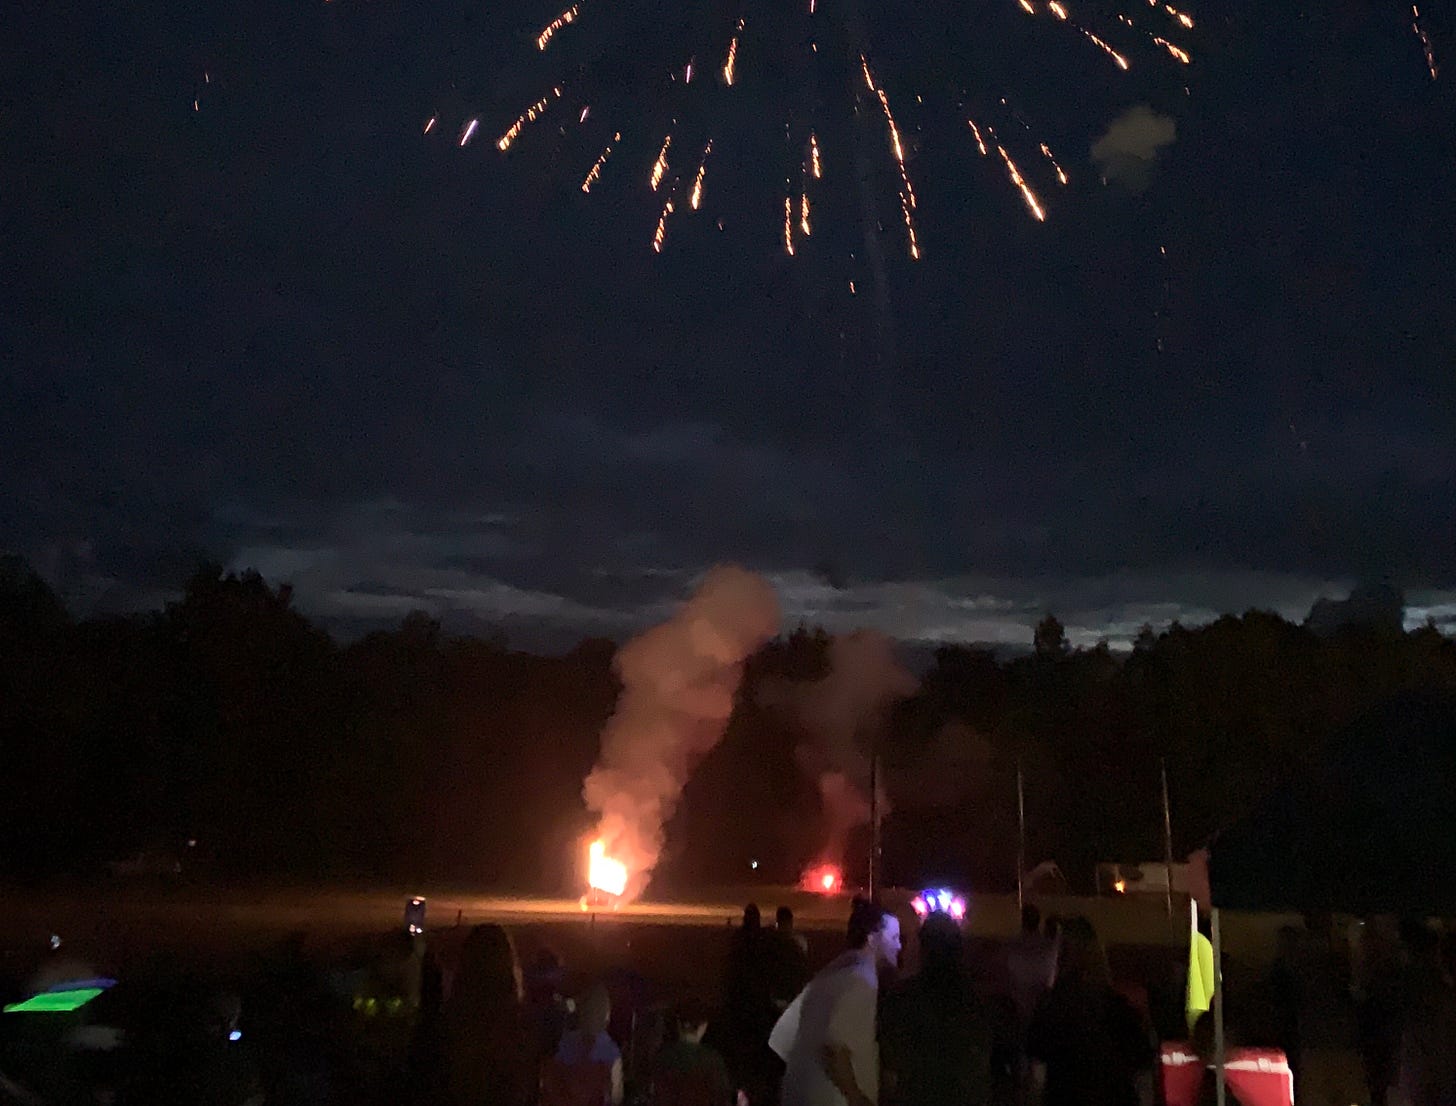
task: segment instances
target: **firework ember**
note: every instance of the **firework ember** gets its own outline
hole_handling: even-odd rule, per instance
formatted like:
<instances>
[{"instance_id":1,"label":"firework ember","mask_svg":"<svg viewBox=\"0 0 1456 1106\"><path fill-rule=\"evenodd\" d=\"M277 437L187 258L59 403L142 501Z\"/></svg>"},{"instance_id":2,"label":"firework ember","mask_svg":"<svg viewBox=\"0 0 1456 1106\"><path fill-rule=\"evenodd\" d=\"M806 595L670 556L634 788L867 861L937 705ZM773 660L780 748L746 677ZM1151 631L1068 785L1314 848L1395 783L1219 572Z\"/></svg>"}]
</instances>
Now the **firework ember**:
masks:
<instances>
[{"instance_id":1,"label":"firework ember","mask_svg":"<svg viewBox=\"0 0 1456 1106\"><path fill-rule=\"evenodd\" d=\"M507 151L515 141L527 124L534 122L547 110L553 98L559 99L562 94L562 89L558 86L553 88L550 96L544 96L526 109L501 136L497 143L497 148L502 152Z\"/></svg>"},{"instance_id":2,"label":"firework ember","mask_svg":"<svg viewBox=\"0 0 1456 1106\"><path fill-rule=\"evenodd\" d=\"M1160 0L1149 0L1149 6L1156 8L1161 7L1172 18L1176 20L1187 29L1192 29L1195 25L1193 18L1189 15L1166 3L1160 3Z\"/></svg>"},{"instance_id":3,"label":"firework ember","mask_svg":"<svg viewBox=\"0 0 1456 1106\"><path fill-rule=\"evenodd\" d=\"M668 219L675 211L674 199L670 196L665 203L661 213L653 236L652 247L654 252L661 253L664 246Z\"/></svg>"},{"instance_id":4,"label":"firework ember","mask_svg":"<svg viewBox=\"0 0 1456 1106\"><path fill-rule=\"evenodd\" d=\"M581 188L582 193L590 193L592 186L600 179L603 167L611 155L613 147L609 143L594 163L582 183ZM613 142L619 141L621 137L620 131L613 136Z\"/></svg>"},{"instance_id":5,"label":"firework ember","mask_svg":"<svg viewBox=\"0 0 1456 1106\"><path fill-rule=\"evenodd\" d=\"M1178 21L1181 25L1187 29L1193 29L1195 25L1194 20L1186 13L1182 12L1170 5L1164 3L1163 8L1170 16Z\"/></svg>"},{"instance_id":6,"label":"firework ember","mask_svg":"<svg viewBox=\"0 0 1456 1106\"><path fill-rule=\"evenodd\" d=\"M653 166L649 180L652 190L656 191L660 186L668 168L668 153L671 145L672 137L669 133L665 138Z\"/></svg>"},{"instance_id":7,"label":"firework ember","mask_svg":"<svg viewBox=\"0 0 1456 1106\"><path fill-rule=\"evenodd\" d=\"M1013 185L1019 189L1029 210L1038 221L1045 221L1045 212L1034 193L1021 174L1005 148L998 145L998 149L1006 166Z\"/></svg>"},{"instance_id":8,"label":"firework ember","mask_svg":"<svg viewBox=\"0 0 1456 1106\"><path fill-rule=\"evenodd\" d=\"M973 120L968 119L967 121L972 131L981 156L988 156L988 151L982 136L981 130Z\"/></svg>"},{"instance_id":9,"label":"firework ember","mask_svg":"<svg viewBox=\"0 0 1456 1106\"><path fill-rule=\"evenodd\" d=\"M537 37L537 47L539 51L545 51L550 41L558 31L575 20L579 14L581 4L574 4L545 27Z\"/></svg>"},{"instance_id":10,"label":"firework ember","mask_svg":"<svg viewBox=\"0 0 1456 1106\"><path fill-rule=\"evenodd\" d=\"M1069 183L1069 179L1066 173L1057 162L1054 155L1046 143L1040 143L1040 149L1044 156L1052 166L1060 184L1064 186Z\"/></svg>"},{"instance_id":11,"label":"firework ember","mask_svg":"<svg viewBox=\"0 0 1456 1106\"><path fill-rule=\"evenodd\" d=\"M895 120L885 91L876 85L865 57L860 55L862 71L866 87L877 97L887 124L892 154L900 175L900 200L903 221L905 225L910 256L917 261L921 257L913 213L918 204L908 173L899 129Z\"/></svg>"},{"instance_id":12,"label":"firework ember","mask_svg":"<svg viewBox=\"0 0 1456 1106\"><path fill-rule=\"evenodd\" d=\"M1129 64L1125 58L1100 37L1084 28L1079 27L1078 30L1091 42L1105 53L1120 69L1125 71L1129 70Z\"/></svg>"},{"instance_id":13,"label":"firework ember","mask_svg":"<svg viewBox=\"0 0 1456 1106\"><path fill-rule=\"evenodd\" d=\"M690 200L690 204L693 210L699 210L702 199L708 158L712 150L712 143L710 139L705 147L695 179Z\"/></svg>"},{"instance_id":14,"label":"firework ember","mask_svg":"<svg viewBox=\"0 0 1456 1106\"><path fill-rule=\"evenodd\" d=\"M1191 56L1179 47L1163 38L1159 36L1152 36L1152 41L1156 44L1165 49L1170 55L1183 64L1187 65L1191 63Z\"/></svg>"},{"instance_id":15,"label":"firework ember","mask_svg":"<svg viewBox=\"0 0 1456 1106\"><path fill-rule=\"evenodd\" d=\"M848 56L860 60L864 89L877 102L889 139L878 153L887 157L890 172L884 182L896 192L906 251L912 261L921 258L922 215L916 189L935 182L920 178L935 162L927 159L912 176L908 164L915 159L915 134L919 129L909 117L904 130L891 108L890 90L914 72L938 72L962 57L959 46L940 45L944 28L927 28L921 40L936 50L949 50L945 57L906 57L900 74L868 66L873 44L858 26L852 5L829 5L818 15L816 0L798 0L813 18L814 34L749 37L741 10L725 18L712 34L712 55L697 38L660 42L661 56L644 57L644 72L671 78L679 90L695 83L715 66L724 85L735 89L749 73L739 71L740 49L757 57L766 52L808 51L804 58L770 57L765 63L769 72L792 72L803 75L787 113L774 109L775 117L799 119L785 136L791 145L802 142L801 180L790 185L784 224L776 229L777 203L753 205L776 233L758 239L792 253L811 232L833 231L832 222L854 207L839 203L832 191L818 192L819 182L826 181L816 128L830 128L835 117L844 125L862 110L859 94L821 98L820 87L827 74L819 71L837 51L820 49L819 30L833 31L835 43L854 43ZM497 150L507 154L549 110L554 118L564 107L554 102L571 97L582 133L568 136L566 127L552 127L568 145L563 152L584 174L571 182L583 192L596 193L608 157L624 157L610 128L600 124L590 102L602 96L625 96L619 110L629 113L623 123L619 114L612 126L634 126L639 133L661 125L662 115L655 81L632 81L623 89L607 49L588 50L587 55L602 55L602 61L560 60L550 46L561 33L592 35L594 28L583 22L588 0L561 0L545 22L534 27L530 39L556 76L541 75L543 96L526 107L494 140ZM744 113L764 111L762 99L735 97L692 97L674 101L669 111L670 125L654 160L633 166L621 180L646 181L658 195L656 248L661 249L670 214L702 209L709 148L715 160L723 160L725 170L744 151L732 140ZM1146 0L1159 14L1148 13L1149 22L1166 20L1174 41L1160 36L1125 12L1072 12L1073 0L1014 0L1015 4L1054 34L1074 33L1105 56L1119 72L1130 69L1130 61L1094 19L1117 20L1157 46L1159 65L1190 65L1190 50L1174 40L1195 27L1194 18L1180 6L1192 0ZM424 105L425 135L447 127L462 147L472 143L481 121L471 114L460 120L429 116L435 105ZM1411 5L1410 16L1431 76L1437 76L1436 57L1419 8ZM860 231L875 237L885 231L873 213L879 200L869 195L859 207ZM990 118L971 123L978 153L988 157L994 134ZM1045 149L1041 150L1060 184L1067 184L1076 167L1068 165L1066 171ZM1016 71L1031 74L1048 70L1045 64L1023 64L1017 58ZM984 98L990 91L984 88L978 93L962 88L962 96ZM687 163L693 149L701 153L696 167ZM646 14L625 16L630 23L649 18ZM1035 216L1040 202L1033 197L1027 201ZM865 167L859 168L860 180L872 180ZM930 106L929 92L915 102ZM723 193L722 203L732 202L732 191ZM815 191L805 189L810 177ZM835 76L835 88L845 87ZM523 168L537 163L520 161ZM817 206L812 218L807 208ZM1413 0L1402 0L1402 9Z\"/></svg>"},{"instance_id":16,"label":"firework ember","mask_svg":"<svg viewBox=\"0 0 1456 1106\"><path fill-rule=\"evenodd\" d=\"M1413 29L1421 45L1427 70L1432 80L1438 79L1439 71L1432 43L1422 23L1419 8L1413 3L1411 8L1413 24Z\"/></svg>"},{"instance_id":17,"label":"firework ember","mask_svg":"<svg viewBox=\"0 0 1456 1106\"><path fill-rule=\"evenodd\" d=\"M735 32L730 42L722 73L725 83L730 87L735 83L736 63L739 39L746 22L741 18L737 24Z\"/></svg>"}]
</instances>

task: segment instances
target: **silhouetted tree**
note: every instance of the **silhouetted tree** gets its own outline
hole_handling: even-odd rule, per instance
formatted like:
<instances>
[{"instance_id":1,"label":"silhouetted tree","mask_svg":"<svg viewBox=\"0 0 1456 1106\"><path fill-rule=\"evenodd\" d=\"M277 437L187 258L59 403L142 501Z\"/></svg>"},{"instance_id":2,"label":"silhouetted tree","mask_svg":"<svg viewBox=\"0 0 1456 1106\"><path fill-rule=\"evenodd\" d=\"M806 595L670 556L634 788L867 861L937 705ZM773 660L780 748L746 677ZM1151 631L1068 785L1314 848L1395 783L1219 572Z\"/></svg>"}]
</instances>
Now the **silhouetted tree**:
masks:
<instances>
[{"instance_id":1,"label":"silhouetted tree","mask_svg":"<svg viewBox=\"0 0 1456 1106\"><path fill-rule=\"evenodd\" d=\"M1049 613L1036 626L1033 637L1033 646L1035 655L1044 660L1056 660L1066 655L1070 649L1064 626L1054 615Z\"/></svg>"}]
</instances>

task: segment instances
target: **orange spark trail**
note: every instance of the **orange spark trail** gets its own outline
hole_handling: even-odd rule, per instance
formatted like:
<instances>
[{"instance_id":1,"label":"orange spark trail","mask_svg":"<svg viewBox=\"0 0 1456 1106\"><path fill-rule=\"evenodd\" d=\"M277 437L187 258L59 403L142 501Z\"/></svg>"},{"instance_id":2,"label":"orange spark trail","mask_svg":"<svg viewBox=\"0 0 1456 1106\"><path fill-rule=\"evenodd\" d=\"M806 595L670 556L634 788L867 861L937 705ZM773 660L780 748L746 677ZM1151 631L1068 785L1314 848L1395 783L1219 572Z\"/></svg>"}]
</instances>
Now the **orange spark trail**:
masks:
<instances>
[{"instance_id":1,"label":"orange spark trail","mask_svg":"<svg viewBox=\"0 0 1456 1106\"><path fill-rule=\"evenodd\" d=\"M653 238L653 248L655 252L661 253L665 239L667 218L675 211L674 199L670 194L661 213Z\"/></svg>"},{"instance_id":2,"label":"orange spark trail","mask_svg":"<svg viewBox=\"0 0 1456 1106\"><path fill-rule=\"evenodd\" d=\"M590 193L592 186L599 180L604 166L613 151L613 146L609 143L596 160L583 181L580 189L585 193ZM614 134L613 142L619 141L621 137L620 132Z\"/></svg>"},{"instance_id":3,"label":"orange spark trail","mask_svg":"<svg viewBox=\"0 0 1456 1106\"><path fill-rule=\"evenodd\" d=\"M1119 68L1126 71L1130 68L1126 59L1101 38L1084 28L1076 28L1087 38L1109 56Z\"/></svg>"},{"instance_id":4,"label":"orange spark trail","mask_svg":"<svg viewBox=\"0 0 1456 1106\"><path fill-rule=\"evenodd\" d=\"M810 139L812 172L815 179L822 179L822 170L819 147L816 133L811 131Z\"/></svg>"},{"instance_id":5,"label":"orange spark trail","mask_svg":"<svg viewBox=\"0 0 1456 1106\"><path fill-rule=\"evenodd\" d=\"M1169 54L1182 63L1186 65L1191 63L1191 56L1185 51L1163 38L1158 36L1151 36L1154 43L1164 48Z\"/></svg>"},{"instance_id":6,"label":"orange spark trail","mask_svg":"<svg viewBox=\"0 0 1456 1106\"><path fill-rule=\"evenodd\" d=\"M802 234L806 237L811 236L810 205L810 201L807 192L801 192L800 199L800 227Z\"/></svg>"},{"instance_id":7,"label":"orange spark trail","mask_svg":"<svg viewBox=\"0 0 1456 1106\"><path fill-rule=\"evenodd\" d=\"M1191 16L1175 8L1170 4L1163 5L1165 11L1173 18L1179 22L1185 29L1193 29L1195 25L1194 21Z\"/></svg>"},{"instance_id":8,"label":"orange spark trail","mask_svg":"<svg viewBox=\"0 0 1456 1106\"><path fill-rule=\"evenodd\" d=\"M969 118L967 121L973 132L979 151L982 156L988 156L988 151L980 130L976 123Z\"/></svg>"},{"instance_id":9,"label":"orange spark trail","mask_svg":"<svg viewBox=\"0 0 1456 1106\"><path fill-rule=\"evenodd\" d=\"M920 260L920 252L912 212L917 206L917 200L906 168L901 138L885 92L876 86L865 58L862 54L861 59L863 75L868 89L876 95L879 101L889 129L892 153L901 177L900 197L903 220L906 227L909 249L912 259Z\"/></svg>"},{"instance_id":10,"label":"orange spark trail","mask_svg":"<svg viewBox=\"0 0 1456 1106\"><path fill-rule=\"evenodd\" d=\"M1035 9L1029 0L1018 0L1020 7L1029 15L1035 15Z\"/></svg>"},{"instance_id":11,"label":"orange spark trail","mask_svg":"<svg viewBox=\"0 0 1456 1106\"><path fill-rule=\"evenodd\" d=\"M1432 81L1437 80L1439 71L1433 47L1429 37L1421 23L1421 17L1417 4L1412 4L1413 29L1421 44L1427 68Z\"/></svg>"},{"instance_id":12,"label":"orange spark trail","mask_svg":"<svg viewBox=\"0 0 1456 1106\"><path fill-rule=\"evenodd\" d=\"M534 121L547 110L552 99L561 97L561 87L554 87L550 96L543 97L526 109L497 141L497 147L502 152L507 151L527 124Z\"/></svg>"},{"instance_id":13,"label":"orange spark trail","mask_svg":"<svg viewBox=\"0 0 1456 1106\"><path fill-rule=\"evenodd\" d=\"M1161 7L1168 15L1176 20L1186 29L1193 29L1195 25L1193 18L1186 13L1181 11L1163 0L1148 0L1149 6L1155 8Z\"/></svg>"},{"instance_id":14,"label":"orange spark trail","mask_svg":"<svg viewBox=\"0 0 1456 1106\"><path fill-rule=\"evenodd\" d=\"M786 195L784 205L785 214L784 221L784 242L786 251L789 256L794 256L795 252L793 241L793 206L791 197Z\"/></svg>"},{"instance_id":15,"label":"orange spark trail","mask_svg":"<svg viewBox=\"0 0 1456 1106\"><path fill-rule=\"evenodd\" d=\"M1075 23L1071 23L1072 26L1109 56L1124 72L1130 68L1126 59L1102 39L1090 31ZM1069 10L1058 0L1050 0L1048 7L1059 20L1066 22L1070 20ZM1118 15L1119 19L1131 26L1133 22L1124 15ZM1149 0L1150 4L1157 6L1158 0ZM1027 0L1022 0L1024 6Z\"/></svg>"},{"instance_id":16,"label":"orange spark trail","mask_svg":"<svg viewBox=\"0 0 1456 1106\"><path fill-rule=\"evenodd\" d=\"M998 149L1007 167L1012 182L1020 191L1030 211L1038 221L1045 221L1045 213L1034 193L1024 179L1004 147L998 145Z\"/></svg>"},{"instance_id":17,"label":"orange spark trail","mask_svg":"<svg viewBox=\"0 0 1456 1106\"><path fill-rule=\"evenodd\" d=\"M550 41L558 31L575 20L579 14L580 3L576 3L562 13L542 30L538 36L536 42L539 51L545 51Z\"/></svg>"},{"instance_id":18,"label":"orange spark trail","mask_svg":"<svg viewBox=\"0 0 1456 1106\"><path fill-rule=\"evenodd\" d=\"M651 171L650 184L653 191L657 191L662 181L668 166L667 154L671 143L671 134L667 134Z\"/></svg>"},{"instance_id":19,"label":"orange spark trail","mask_svg":"<svg viewBox=\"0 0 1456 1106\"><path fill-rule=\"evenodd\" d=\"M1052 152L1046 143L1040 143L1040 149L1043 154L1051 164L1058 178L1060 184L1064 186L1068 184L1069 180L1067 175L1057 162Z\"/></svg>"},{"instance_id":20,"label":"orange spark trail","mask_svg":"<svg viewBox=\"0 0 1456 1106\"><path fill-rule=\"evenodd\" d=\"M739 38L744 28L745 22L741 17L736 26L736 30L730 42L724 66L722 71L725 82L730 87L734 84L736 68L736 57L738 48Z\"/></svg>"},{"instance_id":21,"label":"orange spark trail","mask_svg":"<svg viewBox=\"0 0 1456 1106\"><path fill-rule=\"evenodd\" d=\"M711 138L706 144L695 179L691 195L690 204L693 210L699 210L702 199L707 158L711 153L713 144Z\"/></svg>"}]
</instances>

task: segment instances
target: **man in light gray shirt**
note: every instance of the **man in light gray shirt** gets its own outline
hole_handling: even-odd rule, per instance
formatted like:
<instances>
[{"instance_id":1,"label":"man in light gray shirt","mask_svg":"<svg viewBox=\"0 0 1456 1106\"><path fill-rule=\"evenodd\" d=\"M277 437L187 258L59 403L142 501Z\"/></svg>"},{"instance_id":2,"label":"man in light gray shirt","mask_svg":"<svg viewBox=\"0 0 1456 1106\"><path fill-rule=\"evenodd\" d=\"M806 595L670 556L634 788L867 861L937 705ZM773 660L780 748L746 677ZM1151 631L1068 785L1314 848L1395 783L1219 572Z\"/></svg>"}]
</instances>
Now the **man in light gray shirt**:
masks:
<instances>
[{"instance_id":1,"label":"man in light gray shirt","mask_svg":"<svg viewBox=\"0 0 1456 1106\"><path fill-rule=\"evenodd\" d=\"M898 918L877 905L857 898L852 905L848 929L848 949L815 976L779 1019L768 1043L786 1062L781 1106L875 1106L879 1092L879 1062L876 1028L879 968L897 965L902 947Z\"/></svg>"}]
</instances>

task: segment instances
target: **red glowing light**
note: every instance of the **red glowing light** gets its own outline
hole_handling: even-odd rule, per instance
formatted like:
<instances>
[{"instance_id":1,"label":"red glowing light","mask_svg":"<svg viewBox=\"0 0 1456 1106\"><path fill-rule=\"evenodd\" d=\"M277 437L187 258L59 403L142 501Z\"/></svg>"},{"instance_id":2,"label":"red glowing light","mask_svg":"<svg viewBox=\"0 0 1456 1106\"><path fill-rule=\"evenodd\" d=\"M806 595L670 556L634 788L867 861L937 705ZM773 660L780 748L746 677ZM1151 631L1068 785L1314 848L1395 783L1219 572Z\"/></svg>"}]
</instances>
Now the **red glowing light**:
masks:
<instances>
[{"instance_id":1,"label":"red glowing light","mask_svg":"<svg viewBox=\"0 0 1456 1106\"><path fill-rule=\"evenodd\" d=\"M801 885L804 889L823 894L835 894L843 889L842 873L837 866L825 863L811 866L802 876Z\"/></svg>"}]
</instances>

